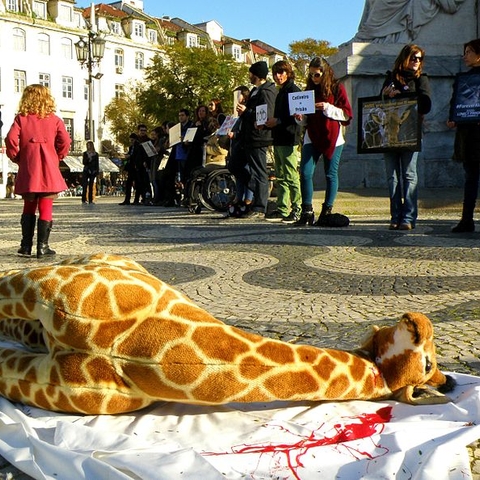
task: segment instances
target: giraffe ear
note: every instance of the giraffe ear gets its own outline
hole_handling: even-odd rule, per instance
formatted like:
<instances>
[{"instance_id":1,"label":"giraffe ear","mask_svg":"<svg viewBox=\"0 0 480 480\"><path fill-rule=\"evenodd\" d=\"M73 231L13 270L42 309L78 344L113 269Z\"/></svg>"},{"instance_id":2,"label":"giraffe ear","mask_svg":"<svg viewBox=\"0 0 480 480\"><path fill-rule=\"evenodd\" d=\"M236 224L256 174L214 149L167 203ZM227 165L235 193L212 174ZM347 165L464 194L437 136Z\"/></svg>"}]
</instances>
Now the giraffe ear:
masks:
<instances>
[{"instance_id":1,"label":"giraffe ear","mask_svg":"<svg viewBox=\"0 0 480 480\"><path fill-rule=\"evenodd\" d=\"M404 403L415 405L424 405L445 404L451 402L452 399L431 386L425 384L419 386L407 385L393 392L392 399Z\"/></svg>"},{"instance_id":2,"label":"giraffe ear","mask_svg":"<svg viewBox=\"0 0 480 480\"><path fill-rule=\"evenodd\" d=\"M370 331L364 337L360 347L354 352L366 358L374 359L375 355L374 348L374 341L376 332L381 328L375 325L374 325L370 327Z\"/></svg>"}]
</instances>

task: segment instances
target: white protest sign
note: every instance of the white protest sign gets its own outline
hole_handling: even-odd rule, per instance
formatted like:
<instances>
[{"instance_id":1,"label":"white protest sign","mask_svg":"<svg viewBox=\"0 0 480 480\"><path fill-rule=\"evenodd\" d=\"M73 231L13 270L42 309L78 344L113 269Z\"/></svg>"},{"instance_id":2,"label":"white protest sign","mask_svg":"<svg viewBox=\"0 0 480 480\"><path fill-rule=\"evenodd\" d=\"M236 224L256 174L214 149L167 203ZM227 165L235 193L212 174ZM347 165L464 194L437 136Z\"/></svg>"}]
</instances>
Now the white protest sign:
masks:
<instances>
[{"instance_id":1,"label":"white protest sign","mask_svg":"<svg viewBox=\"0 0 480 480\"><path fill-rule=\"evenodd\" d=\"M195 135L197 131L197 127L191 127L193 128L188 128L183 139L184 142L193 142Z\"/></svg>"},{"instance_id":2,"label":"white protest sign","mask_svg":"<svg viewBox=\"0 0 480 480\"><path fill-rule=\"evenodd\" d=\"M288 93L289 101L289 107L290 115L299 114L308 114L315 113L315 104L314 93L315 92L312 90L307 91Z\"/></svg>"},{"instance_id":3,"label":"white protest sign","mask_svg":"<svg viewBox=\"0 0 480 480\"><path fill-rule=\"evenodd\" d=\"M182 141L181 136L181 125L182 124L178 123L176 125L172 126L169 130L169 143L170 147L181 142Z\"/></svg>"},{"instance_id":4,"label":"white protest sign","mask_svg":"<svg viewBox=\"0 0 480 480\"><path fill-rule=\"evenodd\" d=\"M263 105L258 105L256 108L256 124L259 125L263 125L266 123L268 116L268 109L267 104L261 104Z\"/></svg>"},{"instance_id":5,"label":"white protest sign","mask_svg":"<svg viewBox=\"0 0 480 480\"><path fill-rule=\"evenodd\" d=\"M222 125L217 132L217 136L226 135L230 132L237 121L238 120L238 116L227 116L224 121Z\"/></svg>"}]
</instances>

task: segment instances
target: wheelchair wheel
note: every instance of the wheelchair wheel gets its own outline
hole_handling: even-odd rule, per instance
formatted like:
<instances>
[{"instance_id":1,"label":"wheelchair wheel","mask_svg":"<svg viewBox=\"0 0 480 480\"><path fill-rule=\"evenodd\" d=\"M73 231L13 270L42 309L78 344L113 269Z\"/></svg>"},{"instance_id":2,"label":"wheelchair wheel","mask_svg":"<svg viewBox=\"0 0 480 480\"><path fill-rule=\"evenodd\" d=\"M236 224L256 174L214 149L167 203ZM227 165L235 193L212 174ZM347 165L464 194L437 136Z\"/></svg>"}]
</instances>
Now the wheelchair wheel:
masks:
<instances>
[{"instance_id":1,"label":"wheelchair wheel","mask_svg":"<svg viewBox=\"0 0 480 480\"><path fill-rule=\"evenodd\" d=\"M210 172L205 180L202 191L202 196L204 201L209 204L211 209L219 211L226 211L230 203L234 200L236 193L236 186L235 177L225 168L220 168Z\"/></svg>"}]
</instances>

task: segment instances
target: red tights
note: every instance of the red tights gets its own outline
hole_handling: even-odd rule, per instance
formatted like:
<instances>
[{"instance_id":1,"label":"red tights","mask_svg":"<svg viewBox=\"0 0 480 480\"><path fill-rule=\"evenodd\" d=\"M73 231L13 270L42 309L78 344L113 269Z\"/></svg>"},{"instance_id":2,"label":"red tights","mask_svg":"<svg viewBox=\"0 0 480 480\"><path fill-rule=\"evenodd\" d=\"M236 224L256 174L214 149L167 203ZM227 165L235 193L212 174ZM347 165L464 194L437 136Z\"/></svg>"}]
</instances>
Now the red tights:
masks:
<instances>
[{"instance_id":1,"label":"red tights","mask_svg":"<svg viewBox=\"0 0 480 480\"><path fill-rule=\"evenodd\" d=\"M23 214L30 214L35 215L38 207L39 215L39 219L46 221L52 221L53 209L53 199L51 198L40 197L33 200L24 200Z\"/></svg>"}]
</instances>

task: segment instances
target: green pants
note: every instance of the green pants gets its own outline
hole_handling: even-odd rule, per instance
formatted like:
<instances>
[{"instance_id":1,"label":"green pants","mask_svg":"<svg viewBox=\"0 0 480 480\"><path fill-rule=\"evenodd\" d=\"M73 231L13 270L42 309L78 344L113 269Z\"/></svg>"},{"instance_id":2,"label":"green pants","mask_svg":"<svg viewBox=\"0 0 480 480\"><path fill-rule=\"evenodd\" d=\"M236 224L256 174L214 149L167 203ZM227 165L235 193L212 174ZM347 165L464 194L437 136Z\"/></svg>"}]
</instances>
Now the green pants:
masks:
<instances>
[{"instance_id":1,"label":"green pants","mask_svg":"<svg viewBox=\"0 0 480 480\"><path fill-rule=\"evenodd\" d=\"M293 211L299 211L301 208L301 198L300 179L298 169L298 163L299 155L298 146L274 146L275 170L277 190L277 209L282 215L287 216Z\"/></svg>"}]
</instances>

